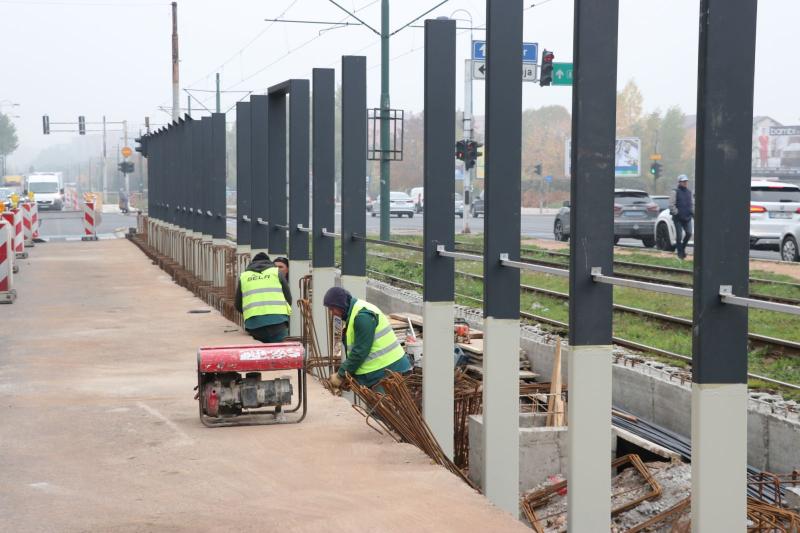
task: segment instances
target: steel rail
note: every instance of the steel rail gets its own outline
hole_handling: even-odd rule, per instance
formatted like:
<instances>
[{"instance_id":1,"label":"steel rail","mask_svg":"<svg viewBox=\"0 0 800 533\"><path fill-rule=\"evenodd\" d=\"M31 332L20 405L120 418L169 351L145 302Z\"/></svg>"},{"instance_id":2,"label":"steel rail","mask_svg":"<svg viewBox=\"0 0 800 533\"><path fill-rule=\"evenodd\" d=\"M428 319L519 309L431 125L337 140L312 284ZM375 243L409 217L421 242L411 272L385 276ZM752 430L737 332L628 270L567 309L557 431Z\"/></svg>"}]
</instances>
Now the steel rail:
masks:
<instances>
[{"instance_id":1,"label":"steel rail","mask_svg":"<svg viewBox=\"0 0 800 533\"><path fill-rule=\"evenodd\" d=\"M394 241L385 241L385 240L369 238L363 235L353 233L353 239L363 241L367 243L377 244L392 247L420 252L424 252L424 248L421 246L405 243Z\"/></svg>"}]
</instances>

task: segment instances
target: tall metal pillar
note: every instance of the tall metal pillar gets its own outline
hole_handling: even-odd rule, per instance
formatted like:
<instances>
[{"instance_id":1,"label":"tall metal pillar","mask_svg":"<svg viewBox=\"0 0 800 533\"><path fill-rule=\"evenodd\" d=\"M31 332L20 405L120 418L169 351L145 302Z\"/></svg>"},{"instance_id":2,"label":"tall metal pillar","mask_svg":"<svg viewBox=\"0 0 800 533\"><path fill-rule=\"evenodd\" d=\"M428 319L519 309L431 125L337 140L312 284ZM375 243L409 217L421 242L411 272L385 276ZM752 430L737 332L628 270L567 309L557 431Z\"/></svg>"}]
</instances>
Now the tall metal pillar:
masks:
<instances>
[{"instance_id":1,"label":"tall metal pillar","mask_svg":"<svg viewBox=\"0 0 800 533\"><path fill-rule=\"evenodd\" d=\"M251 115L249 102L236 102L236 111L237 189L237 253L250 253L251 244L251 148L250 136L251 128L250 123Z\"/></svg>"},{"instance_id":2,"label":"tall metal pillar","mask_svg":"<svg viewBox=\"0 0 800 533\"><path fill-rule=\"evenodd\" d=\"M736 296L747 296L749 269L749 218L754 69L756 38L757 0L702 0L700 10L696 179L697 207L694 272L692 420L692 531L742 531L746 530L747 400L747 348L748 308L723 304L720 299L720 286L730 286Z\"/></svg>"},{"instance_id":3,"label":"tall metal pillar","mask_svg":"<svg viewBox=\"0 0 800 533\"><path fill-rule=\"evenodd\" d=\"M521 123L522 101L521 75L522 65L520 49L522 41L523 0L487 0L486 141L486 171L484 261L484 319L485 354L483 360L483 414L484 492L495 505L517 517L519 510L519 309L520 274L518 270L501 266L500 255L506 253L511 260L519 258L521 202Z\"/></svg>"},{"instance_id":4,"label":"tall metal pillar","mask_svg":"<svg viewBox=\"0 0 800 533\"><path fill-rule=\"evenodd\" d=\"M310 127L309 106L309 81L305 79L290 80L289 91L289 218L289 250L290 270L289 274L291 287L299 291L300 280L310 273L309 248L309 237L306 231L309 227L309 131ZM296 296L291 304L293 312L290 318L290 336L301 336L301 313Z\"/></svg>"},{"instance_id":5,"label":"tall metal pillar","mask_svg":"<svg viewBox=\"0 0 800 533\"><path fill-rule=\"evenodd\" d=\"M424 109L424 186L426 202L436 208L426 211L423 224L424 260L423 317L426 333L423 338L423 415L445 454L452 459L454 450L454 396L453 333L454 311L454 259L439 256L436 246L443 245L449 250L453 249L455 228L454 197L455 189L454 180L442 178L454 175L455 168L452 147L455 136L455 79L456 29L455 20L425 20Z\"/></svg>"},{"instance_id":6,"label":"tall metal pillar","mask_svg":"<svg viewBox=\"0 0 800 533\"><path fill-rule=\"evenodd\" d=\"M367 148L366 87L366 58L362 56L342 56L342 114L341 121L342 165L342 210L341 221L342 275L341 280L342 286L358 298L366 298L366 242L353 239L353 234L366 235L366 152Z\"/></svg>"},{"instance_id":7,"label":"tall metal pillar","mask_svg":"<svg viewBox=\"0 0 800 533\"><path fill-rule=\"evenodd\" d=\"M226 177L227 173L226 154L227 131L226 126L226 115L222 113L212 113L211 118L212 140L211 152L212 160L211 169L212 173L210 210L212 214L211 219L211 234L214 244L221 245L226 242Z\"/></svg>"},{"instance_id":8,"label":"tall metal pillar","mask_svg":"<svg viewBox=\"0 0 800 533\"><path fill-rule=\"evenodd\" d=\"M177 130L177 137L178 149L174 155L178 171L177 178L180 194L178 201L178 220L181 231L184 235L189 234L188 202L189 196L189 186L188 188L189 177L188 166L190 154L188 152L188 138L186 133L188 129L191 119L187 117L186 119L181 119L180 124Z\"/></svg>"},{"instance_id":9,"label":"tall metal pillar","mask_svg":"<svg viewBox=\"0 0 800 533\"><path fill-rule=\"evenodd\" d=\"M335 88L334 69L315 68L312 75L313 116L313 154L312 171L313 175L312 214L312 280L314 292L312 304L313 319L321 348L328 346L327 327L327 312L323 304L323 297L327 290L335 285L334 251L335 247L333 239L322 234L323 228L332 234L335 230Z\"/></svg>"},{"instance_id":10,"label":"tall metal pillar","mask_svg":"<svg viewBox=\"0 0 800 533\"><path fill-rule=\"evenodd\" d=\"M571 532L591 532L610 529L610 495L611 424L612 286L594 283L591 267L601 267L604 272L613 272L613 253L614 155L615 151L618 0L574 0L574 66L571 168L571 209L569 330L568 379L570 390L568 417L568 453L569 461L568 524Z\"/></svg>"},{"instance_id":11,"label":"tall metal pillar","mask_svg":"<svg viewBox=\"0 0 800 533\"><path fill-rule=\"evenodd\" d=\"M202 125L200 121L195 120L190 124L192 148L192 198L193 223L192 225L194 236L201 239L205 220L205 213L203 210L203 165Z\"/></svg>"},{"instance_id":12,"label":"tall metal pillar","mask_svg":"<svg viewBox=\"0 0 800 533\"><path fill-rule=\"evenodd\" d=\"M275 92L271 87L268 97L268 181L269 223L269 244L272 255L285 255L287 251L287 175L286 152L287 146L286 123L286 93L282 91Z\"/></svg>"},{"instance_id":13,"label":"tall metal pillar","mask_svg":"<svg viewBox=\"0 0 800 533\"><path fill-rule=\"evenodd\" d=\"M251 95L250 100L251 122L251 149L251 210L253 219L250 224L251 228L251 246L253 255L259 252L269 253L269 235L268 226L264 224L269 220L267 156L267 132L268 128L267 115L268 97L264 95Z\"/></svg>"},{"instance_id":14,"label":"tall metal pillar","mask_svg":"<svg viewBox=\"0 0 800 533\"><path fill-rule=\"evenodd\" d=\"M213 177L212 166L212 128L210 116L201 117L202 145L203 149L202 153L203 167L202 177L203 183L203 212L205 216L202 217L204 221L203 228L203 241L207 243L212 242L212 217L208 215L212 208L213 195L212 190L212 181Z\"/></svg>"}]
</instances>

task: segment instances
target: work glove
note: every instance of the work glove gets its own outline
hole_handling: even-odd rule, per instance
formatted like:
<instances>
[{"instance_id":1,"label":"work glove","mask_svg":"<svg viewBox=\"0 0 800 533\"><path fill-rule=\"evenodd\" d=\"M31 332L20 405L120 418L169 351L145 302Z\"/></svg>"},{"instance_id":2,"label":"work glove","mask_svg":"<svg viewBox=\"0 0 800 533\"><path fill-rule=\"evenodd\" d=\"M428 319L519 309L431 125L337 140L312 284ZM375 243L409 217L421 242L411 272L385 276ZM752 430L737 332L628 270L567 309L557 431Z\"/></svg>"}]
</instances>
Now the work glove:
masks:
<instances>
[{"instance_id":1,"label":"work glove","mask_svg":"<svg viewBox=\"0 0 800 533\"><path fill-rule=\"evenodd\" d=\"M330 383L332 387L336 388L340 388L342 384L343 381L341 377L338 373L334 373L330 378Z\"/></svg>"}]
</instances>

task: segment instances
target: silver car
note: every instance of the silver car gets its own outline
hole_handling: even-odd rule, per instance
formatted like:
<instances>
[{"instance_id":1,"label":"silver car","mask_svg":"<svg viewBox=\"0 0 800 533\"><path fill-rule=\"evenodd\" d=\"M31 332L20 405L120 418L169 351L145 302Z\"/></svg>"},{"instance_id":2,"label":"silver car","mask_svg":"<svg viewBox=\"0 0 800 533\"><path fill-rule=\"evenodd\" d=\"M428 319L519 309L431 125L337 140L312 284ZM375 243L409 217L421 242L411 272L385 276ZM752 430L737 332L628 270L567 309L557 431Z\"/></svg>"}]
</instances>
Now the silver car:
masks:
<instances>
[{"instance_id":1,"label":"silver car","mask_svg":"<svg viewBox=\"0 0 800 533\"><path fill-rule=\"evenodd\" d=\"M780 242L780 249L781 259L784 261L800 262L800 223L797 223L790 226L785 229Z\"/></svg>"},{"instance_id":2,"label":"silver car","mask_svg":"<svg viewBox=\"0 0 800 533\"><path fill-rule=\"evenodd\" d=\"M407 193L396 191L392 191L390 194L390 215L398 215L398 217L407 216L412 219L416 210L412 199ZM381 197L379 195L373 205L371 214L373 218L379 215L381 207L380 203Z\"/></svg>"},{"instance_id":3,"label":"silver car","mask_svg":"<svg viewBox=\"0 0 800 533\"><path fill-rule=\"evenodd\" d=\"M800 187L794 184L779 181L759 180L753 180L751 184L750 227L750 246L765 245L783 247L788 229L800 223Z\"/></svg>"}]
</instances>

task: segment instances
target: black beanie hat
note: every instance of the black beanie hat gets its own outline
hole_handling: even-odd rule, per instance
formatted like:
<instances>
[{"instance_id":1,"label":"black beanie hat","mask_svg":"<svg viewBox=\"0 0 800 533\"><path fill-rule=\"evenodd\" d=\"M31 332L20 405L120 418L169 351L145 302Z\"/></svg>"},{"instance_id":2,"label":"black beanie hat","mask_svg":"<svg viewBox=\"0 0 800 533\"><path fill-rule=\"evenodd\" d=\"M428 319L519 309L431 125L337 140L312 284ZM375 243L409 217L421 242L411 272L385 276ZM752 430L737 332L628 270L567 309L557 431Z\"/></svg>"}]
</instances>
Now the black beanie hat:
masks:
<instances>
[{"instance_id":1,"label":"black beanie hat","mask_svg":"<svg viewBox=\"0 0 800 533\"><path fill-rule=\"evenodd\" d=\"M269 257L266 253L262 252L258 252L252 259L252 261L270 261Z\"/></svg>"},{"instance_id":2,"label":"black beanie hat","mask_svg":"<svg viewBox=\"0 0 800 533\"><path fill-rule=\"evenodd\" d=\"M340 287L331 287L326 293L324 297L323 304L326 307L336 307L346 311L348 307L351 298L351 294L346 290Z\"/></svg>"}]
</instances>

